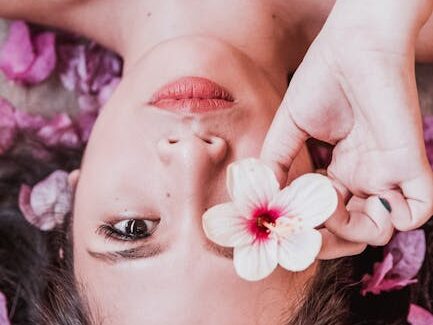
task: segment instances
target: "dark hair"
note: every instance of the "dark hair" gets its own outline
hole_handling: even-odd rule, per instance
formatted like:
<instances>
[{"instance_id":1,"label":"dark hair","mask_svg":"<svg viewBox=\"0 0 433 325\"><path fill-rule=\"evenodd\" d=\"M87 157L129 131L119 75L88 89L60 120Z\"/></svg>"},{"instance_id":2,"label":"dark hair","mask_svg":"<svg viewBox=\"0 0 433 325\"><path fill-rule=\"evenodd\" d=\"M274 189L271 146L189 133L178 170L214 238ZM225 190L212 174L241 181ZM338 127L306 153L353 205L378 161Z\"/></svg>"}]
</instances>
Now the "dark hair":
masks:
<instances>
[{"instance_id":1,"label":"dark hair","mask_svg":"<svg viewBox=\"0 0 433 325\"><path fill-rule=\"evenodd\" d=\"M92 324L86 304L80 297L73 276L71 240L68 235L68 222L60 229L49 232L42 232L27 223L17 208L17 197L20 185L24 183L31 185L45 177L56 169L71 170L79 166L82 155L80 151L58 149L50 151L50 155L43 162L33 158L32 151L36 145L44 149L43 145L23 139L20 144L15 146L10 152L0 157L0 290L7 296L9 315L13 324L85 325ZM431 221L424 226L428 242L428 252L417 284L400 290L375 296L371 295L364 297L360 295L360 278L367 272L371 273L373 263L382 257L381 248L368 248L362 255L321 262L318 272L306 289L306 295L299 303L299 308L295 315L287 315L289 325L344 325L348 324L389 325L405 324L409 306L411 301L432 310L433 285L431 276L433 251L433 222ZM59 249L64 250L64 258L60 258Z\"/></svg>"},{"instance_id":2,"label":"dark hair","mask_svg":"<svg viewBox=\"0 0 433 325\"><path fill-rule=\"evenodd\" d=\"M90 324L86 311L86 306L80 300L73 278L71 241L68 237L68 220L62 227L50 232L42 232L28 223L19 211L17 198L21 184L33 185L57 169L72 170L79 166L81 158L81 151L58 148L54 149L47 149L44 145L25 136L21 135L16 144L9 152L0 157L0 290L7 296L9 315L12 323L17 325L32 324L69 325ZM43 152L44 161L34 158L35 149L39 153ZM63 252L61 257L59 253L61 248Z\"/></svg>"}]
</instances>

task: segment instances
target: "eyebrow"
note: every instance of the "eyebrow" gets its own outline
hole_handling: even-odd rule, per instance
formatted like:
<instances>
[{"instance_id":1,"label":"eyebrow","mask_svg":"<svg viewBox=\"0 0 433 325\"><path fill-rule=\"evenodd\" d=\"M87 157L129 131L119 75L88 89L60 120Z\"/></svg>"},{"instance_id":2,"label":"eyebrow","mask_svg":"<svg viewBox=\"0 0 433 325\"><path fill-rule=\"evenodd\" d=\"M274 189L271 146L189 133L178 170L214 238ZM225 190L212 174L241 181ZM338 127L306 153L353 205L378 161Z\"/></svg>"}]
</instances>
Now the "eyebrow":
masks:
<instances>
[{"instance_id":1,"label":"eyebrow","mask_svg":"<svg viewBox=\"0 0 433 325\"><path fill-rule=\"evenodd\" d=\"M146 244L133 248L125 250L110 252L97 252L87 249L88 254L92 257L96 259L100 260L108 264L116 264L120 262L129 261L139 259L150 258L155 257L162 254L165 250L165 248L159 245L149 244ZM233 259L233 248L224 247L217 245L210 241L206 239L205 249L209 252L219 257L222 257L228 259Z\"/></svg>"},{"instance_id":2,"label":"eyebrow","mask_svg":"<svg viewBox=\"0 0 433 325\"><path fill-rule=\"evenodd\" d=\"M144 244L134 248L119 251L109 252L97 252L87 249L88 254L92 257L99 260L109 264L114 264L125 261L129 261L137 259L150 258L155 257L163 253L165 249L159 245L149 244Z\"/></svg>"}]
</instances>

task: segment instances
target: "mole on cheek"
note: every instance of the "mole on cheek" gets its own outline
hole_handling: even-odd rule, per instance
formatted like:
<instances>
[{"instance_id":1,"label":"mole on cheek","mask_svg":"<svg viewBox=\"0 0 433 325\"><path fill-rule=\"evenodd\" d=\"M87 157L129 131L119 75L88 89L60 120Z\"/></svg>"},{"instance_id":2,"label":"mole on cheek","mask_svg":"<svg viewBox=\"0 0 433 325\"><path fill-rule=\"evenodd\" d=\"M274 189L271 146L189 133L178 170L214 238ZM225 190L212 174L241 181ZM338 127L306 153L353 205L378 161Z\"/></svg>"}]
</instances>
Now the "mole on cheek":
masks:
<instances>
[{"instance_id":1,"label":"mole on cheek","mask_svg":"<svg viewBox=\"0 0 433 325\"><path fill-rule=\"evenodd\" d=\"M171 195L168 191L166 194L167 199L168 198L172 197L171 196Z\"/></svg>"}]
</instances>

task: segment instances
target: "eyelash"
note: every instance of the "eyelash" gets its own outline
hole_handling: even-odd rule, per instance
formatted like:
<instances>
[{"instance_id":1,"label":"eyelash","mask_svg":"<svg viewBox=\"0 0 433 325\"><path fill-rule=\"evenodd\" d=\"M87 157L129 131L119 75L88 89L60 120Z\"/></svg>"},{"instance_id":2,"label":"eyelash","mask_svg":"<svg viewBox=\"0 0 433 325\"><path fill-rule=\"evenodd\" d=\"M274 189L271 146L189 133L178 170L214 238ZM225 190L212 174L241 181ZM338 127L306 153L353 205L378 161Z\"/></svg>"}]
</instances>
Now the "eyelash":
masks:
<instances>
[{"instance_id":1,"label":"eyelash","mask_svg":"<svg viewBox=\"0 0 433 325\"><path fill-rule=\"evenodd\" d=\"M155 231L159 223L159 220L150 220L134 219L125 220L114 224L106 224L99 226L97 232L103 235L107 239L113 239L123 241L133 241L144 240L150 237ZM128 235L117 229L114 226L122 222L130 222L135 221L141 222L146 221L156 223L146 234L140 236Z\"/></svg>"}]
</instances>

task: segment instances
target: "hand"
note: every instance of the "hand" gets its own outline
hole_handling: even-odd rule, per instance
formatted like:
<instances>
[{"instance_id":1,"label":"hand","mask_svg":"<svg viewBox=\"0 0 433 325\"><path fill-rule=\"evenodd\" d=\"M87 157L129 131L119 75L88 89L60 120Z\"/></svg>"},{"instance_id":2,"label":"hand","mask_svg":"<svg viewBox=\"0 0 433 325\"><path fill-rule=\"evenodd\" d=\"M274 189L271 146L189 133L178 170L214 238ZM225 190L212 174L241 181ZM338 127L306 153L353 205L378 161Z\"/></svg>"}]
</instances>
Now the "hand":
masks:
<instances>
[{"instance_id":1,"label":"hand","mask_svg":"<svg viewBox=\"0 0 433 325\"><path fill-rule=\"evenodd\" d=\"M433 212L433 174L426 157L422 133L422 127L414 71L414 50L416 38L423 24L431 13L431 0L338 0L324 27L308 51L292 80L267 136L262 151L262 158L270 164L283 183L293 160L309 136L334 144L333 157L327 172L341 196L341 207L326 224L325 248L327 238L347 248L347 253L358 251L361 244L384 245L389 241L395 228L402 231L416 228L426 222Z\"/></svg>"}]
</instances>

